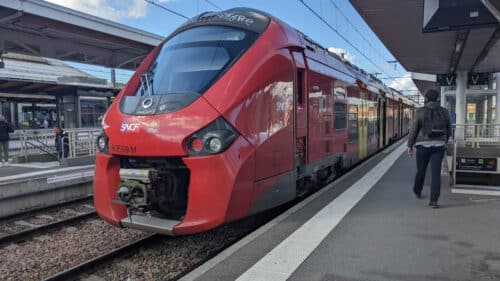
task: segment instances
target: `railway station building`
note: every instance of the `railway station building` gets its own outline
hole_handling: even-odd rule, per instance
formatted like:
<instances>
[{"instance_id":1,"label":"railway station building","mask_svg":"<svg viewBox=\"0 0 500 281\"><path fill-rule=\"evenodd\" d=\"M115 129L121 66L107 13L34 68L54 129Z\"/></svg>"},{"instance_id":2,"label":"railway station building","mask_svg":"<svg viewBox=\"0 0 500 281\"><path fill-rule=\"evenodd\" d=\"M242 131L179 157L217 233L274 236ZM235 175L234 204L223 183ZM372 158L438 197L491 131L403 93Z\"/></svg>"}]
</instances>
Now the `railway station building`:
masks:
<instances>
[{"instance_id":1,"label":"railway station building","mask_svg":"<svg viewBox=\"0 0 500 281\"><path fill-rule=\"evenodd\" d=\"M3 54L4 68L0 68L0 113L17 129L31 129L50 128L55 125L67 128L98 127L98 119L105 111L110 103L112 98L119 90L119 84L115 87L109 85L105 79L97 78L57 60L12 53Z\"/></svg>"},{"instance_id":2,"label":"railway station building","mask_svg":"<svg viewBox=\"0 0 500 281\"><path fill-rule=\"evenodd\" d=\"M123 85L119 85L116 81L115 69L134 70L144 58L163 38L157 35L43 1L31 0L0 0L0 112L17 128L43 128L45 119L50 126L55 123L66 128L95 127L99 125L97 119L105 110ZM76 68L65 62L74 62L110 68L110 80L95 77Z\"/></svg>"}]
</instances>

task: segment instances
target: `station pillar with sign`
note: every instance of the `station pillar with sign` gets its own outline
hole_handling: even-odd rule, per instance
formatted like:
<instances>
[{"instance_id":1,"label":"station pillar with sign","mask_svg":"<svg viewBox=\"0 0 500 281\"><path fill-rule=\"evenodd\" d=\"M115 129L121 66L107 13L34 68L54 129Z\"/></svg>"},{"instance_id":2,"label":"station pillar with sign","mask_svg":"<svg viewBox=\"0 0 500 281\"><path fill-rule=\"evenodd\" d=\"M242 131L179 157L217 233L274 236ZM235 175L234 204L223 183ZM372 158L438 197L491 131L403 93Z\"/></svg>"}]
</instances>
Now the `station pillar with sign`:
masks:
<instances>
[{"instance_id":1,"label":"station pillar with sign","mask_svg":"<svg viewBox=\"0 0 500 281\"><path fill-rule=\"evenodd\" d=\"M455 110L456 116L456 120L455 139L458 141L463 141L465 136L465 125L466 99L467 77L467 72L462 71L457 73L456 78L456 106Z\"/></svg>"},{"instance_id":2,"label":"station pillar with sign","mask_svg":"<svg viewBox=\"0 0 500 281\"><path fill-rule=\"evenodd\" d=\"M496 95L495 114L495 130L496 130L495 134L496 136L500 136L500 73L496 73L495 75L496 81Z\"/></svg>"}]
</instances>

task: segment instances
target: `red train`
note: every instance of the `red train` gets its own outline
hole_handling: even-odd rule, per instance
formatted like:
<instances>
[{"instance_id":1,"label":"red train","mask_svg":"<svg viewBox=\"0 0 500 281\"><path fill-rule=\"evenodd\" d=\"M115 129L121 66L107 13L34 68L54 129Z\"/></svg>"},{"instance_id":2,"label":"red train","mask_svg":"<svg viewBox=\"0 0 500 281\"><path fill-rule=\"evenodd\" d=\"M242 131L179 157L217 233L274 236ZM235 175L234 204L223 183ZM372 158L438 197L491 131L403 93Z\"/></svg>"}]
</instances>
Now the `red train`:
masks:
<instances>
[{"instance_id":1,"label":"red train","mask_svg":"<svg viewBox=\"0 0 500 281\"><path fill-rule=\"evenodd\" d=\"M195 233L283 204L305 193L312 183L330 181L344 170L407 133L414 105L398 93L384 86L380 81L323 48L296 30L272 16L252 9L239 8L217 13L203 13L182 25L148 55L103 118L103 133L98 139L94 186L94 203L99 215L112 224L172 235Z\"/></svg>"}]
</instances>

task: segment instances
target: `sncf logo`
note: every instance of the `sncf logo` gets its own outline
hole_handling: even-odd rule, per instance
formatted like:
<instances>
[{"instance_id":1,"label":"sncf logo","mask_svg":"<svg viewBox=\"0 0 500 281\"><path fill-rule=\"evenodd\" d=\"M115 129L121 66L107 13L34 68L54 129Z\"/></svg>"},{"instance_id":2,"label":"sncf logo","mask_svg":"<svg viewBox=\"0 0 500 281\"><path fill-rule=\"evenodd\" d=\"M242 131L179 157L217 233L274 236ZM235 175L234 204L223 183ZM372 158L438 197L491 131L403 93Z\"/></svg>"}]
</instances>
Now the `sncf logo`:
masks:
<instances>
[{"instance_id":1,"label":"sncf logo","mask_svg":"<svg viewBox=\"0 0 500 281\"><path fill-rule=\"evenodd\" d=\"M120 132L134 132L138 129L140 124L138 123L122 123L121 125Z\"/></svg>"}]
</instances>

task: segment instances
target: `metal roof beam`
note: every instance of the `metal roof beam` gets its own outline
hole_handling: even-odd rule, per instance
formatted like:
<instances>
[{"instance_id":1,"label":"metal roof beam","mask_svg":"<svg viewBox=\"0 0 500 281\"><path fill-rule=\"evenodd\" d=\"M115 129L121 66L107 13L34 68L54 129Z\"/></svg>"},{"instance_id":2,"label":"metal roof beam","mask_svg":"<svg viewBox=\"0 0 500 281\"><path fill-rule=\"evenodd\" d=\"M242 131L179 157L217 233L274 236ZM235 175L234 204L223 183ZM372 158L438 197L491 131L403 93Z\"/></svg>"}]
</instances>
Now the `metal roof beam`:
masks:
<instances>
[{"instance_id":1,"label":"metal roof beam","mask_svg":"<svg viewBox=\"0 0 500 281\"><path fill-rule=\"evenodd\" d=\"M475 72L476 67L481 63L488 54L493 46L499 41L500 37L500 27L495 30L495 31L490 38L483 48L481 52L478 56L473 64L470 68L470 72Z\"/></svg>"},{"instance_id":2,"label":"metal roof beam","mask_svg":"<svg viewBox=\"0 0 500 281\"><path fill-rule=\"evenodd\" d=\"M461 31L457 31L457 35L455 45L452 56L450 61L450 65L449 72L452 73L456 72L461 57L465 48L465 45L470 31L468 30L459 30Z\"/></svg>"},{"instance_id":3,"label":"metal roof beam","mask_svg":"<svg viewBox=\"0 0 500 281\"><path fill-rule=\"evenodd\" d=\"M12 14L6 15L0 18L0 24L7 23L12 21L22 16L23 14L23 12L18 11L16 13L13 9L12 11L14 11Z\"/></svg>"},{"instance_id":4,"label":"metal roof beam","mask_svg":"<svg viewBox=\"0 0 500 281\"><path fill-rule=\"evenodd\" d=\"M108 49L91 46L84 46L84 45L57 39L50 39L36 34L26 33L23 34L22 38L18 37L16 32L11 30L5 29L0 27L0 33L4 42L4 51L16 52L16 50L10 50L6 48L5 42L15 43L17 46L20 41L25 45L27 44L41 47L39 55L45 57L57 58L58 59L72 51L77 52L86 57L89 56L93 57L100 56L107 56L109 57L113 55L112 51ZM83 61L73 60L73 61L86 63L85 58ZM27 54L32 55L31 51L24 53ZM17 50L18 53L22 50Z\"/></svg>"}]
</instances>

